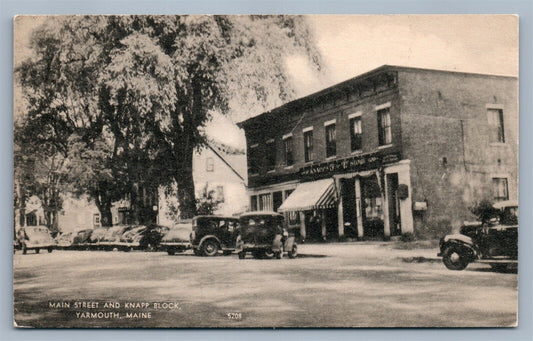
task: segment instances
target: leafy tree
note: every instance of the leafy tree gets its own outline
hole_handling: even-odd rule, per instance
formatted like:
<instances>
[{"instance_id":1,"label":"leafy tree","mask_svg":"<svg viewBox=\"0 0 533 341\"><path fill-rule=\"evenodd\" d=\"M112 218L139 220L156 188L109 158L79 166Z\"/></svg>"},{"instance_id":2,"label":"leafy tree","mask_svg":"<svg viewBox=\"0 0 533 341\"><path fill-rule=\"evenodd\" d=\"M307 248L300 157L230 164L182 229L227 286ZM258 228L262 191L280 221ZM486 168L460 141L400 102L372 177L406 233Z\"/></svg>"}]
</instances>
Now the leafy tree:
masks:
<instances>
[{"instance_id":1,"label":"leafy tree","mask_svg":"<svg viewBox=\"0 0 533 341\"><path fill-rule=\"evenodd\" d=\"M313 45L311 35L303 17L287 16L78 16L72 17L53 17L33 34L32 45L35 57L24 61L17 69L17 78L23 88L28 108L22 135L48 142L55 149L42 157L50 159L58 152L66 167L71 190L76 193L87 193L93 198L101 211L104 222L110 215L110 204L122 196L129 196L137 221L142 219L140 193L146 190L157 192L158 186L176 183L181 218L191 218L197 210L192 170L193 152L205 143L203 128L215 110L226 114L247 102L246 108L264 108L292 98L294 94L287 78L285 55L296 54L305 55L316 68L320 69L320 57ZM42 133L30 134L42 124L47 128Z\"/></svg>"}]
</instances>

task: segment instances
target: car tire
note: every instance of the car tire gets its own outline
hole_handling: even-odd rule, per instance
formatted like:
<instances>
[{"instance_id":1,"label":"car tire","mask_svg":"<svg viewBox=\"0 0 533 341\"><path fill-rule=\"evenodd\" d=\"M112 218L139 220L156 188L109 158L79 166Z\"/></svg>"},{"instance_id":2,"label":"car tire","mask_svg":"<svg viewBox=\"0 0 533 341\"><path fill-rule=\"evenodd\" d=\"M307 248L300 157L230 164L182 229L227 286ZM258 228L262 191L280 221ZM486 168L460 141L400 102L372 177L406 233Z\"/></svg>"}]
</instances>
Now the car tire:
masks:
<instances>
[{"instance_id":1,"label":"car tire","mask_svg":"<svg viewBox=\"0 0 533 341\"><path fill-rule=\"evenodd\" d=\"M263 250L265 251L261 252L262 258L269 259L273 259L271 258L277 257L277 253L269 249L270 250Z\"/></svg>"},{"instance_id":2,"label":"car tire","mask_svg":"<svg viewBox=\"0 0 533 341\"><path fill-rule=\"evenodd\" d=\"M218 243L214 240L210 239L205 241L204 242L201 247L202 251L202 254L207 257L212 257L217 255L219 248Z\"/></svg>"},{"instance_id":3,"label":"car tire","mask_svg":"<svg viewBox=\"0 0 533 341\"><path fill-rule=\"evenodd\" d=\"M167 250L168 255L175 255L175 251L176 252L174 248L171 248Z\"/></svg>"},{"instance_id":4,"label":"car tire","mask_svg":"<svg viewBox=\"0 0 533 341\"><path fill-rule=\"evenodd\" d=\"M446 267L450 270L459 271L463 270L467 267L468 263L466 256L463 251L461 251L458 247L454 246L449 246L444 250L443 255L443 262Z\"/></svg>"},{"instance_id":5,"label":"car tire","mask_svg":"<svg viewBox=\"0 0 533 341\"><path fill-rule=\"evenodd\" d=\"M297 257L298 253L297 248L297 244L293 244L292 248L289 252L288 250L288 257L291 259L293 259Z\"/></svg>"},{"instance_id":6,"label":"car tire","mask_svg":"<svg viewBox=\"0 0 533 341\"><path fill-rule=\"evenodd\" d=\"M238 255L239 259L245 259L246 255L246 252L242 251L243 252L238 252Z\"/></svg>"},{"instance_id":7,"label":"car tire","mask_svg":"<svg viewBox=\"0 0 533 341\"><path fill-rule=\"evenodd\" d=\"M51 247L47 249L48 253L52 253L53 249L53 247L52 249Z\"/></svg>"},{"instance_id":8,"label":"car tire","mask_svg":"<svg viewBox=\"0 0 533 341\"><path fill-rule=\"evenodd\" d=\"M23 254L27 254L27 248L25 243L23 243L22 246L22 252Z\"/></svg>"},{"instance_id":9,"label":"car tire","mask_svg":"<svg viewBox=\"0 0 533 341\"><path fill-rule=\"evenodd\" d=\"M39 254L40 250L39 248L36 248L35 251L36 254Z\"/></svg>"}]
</instances>

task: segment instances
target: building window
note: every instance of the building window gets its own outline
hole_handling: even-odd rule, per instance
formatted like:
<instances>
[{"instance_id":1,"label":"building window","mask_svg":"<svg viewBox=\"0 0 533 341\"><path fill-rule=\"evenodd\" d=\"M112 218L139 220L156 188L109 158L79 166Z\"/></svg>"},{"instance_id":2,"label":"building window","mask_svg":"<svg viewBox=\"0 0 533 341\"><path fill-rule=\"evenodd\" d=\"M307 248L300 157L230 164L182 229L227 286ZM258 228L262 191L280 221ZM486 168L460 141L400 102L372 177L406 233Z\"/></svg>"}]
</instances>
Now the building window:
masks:
<instances>
[{"instance_id":1,"label":"building window","mask_svg":"<svg viewBox=\"0 0 533 341\"><path fill-rule=\"evenodd\" d=\"M503 143L505 142L504 129L503 114L503 110L499 109L487 109L488 118L488 122L490 127L490 132L489 136L490 142Z\"/></svg>"},{"instance_id":2,"label":"building window","mask_svg":"<svg viewBox=\"0 0 533 341\"><path fill-rule=\"evenodd\" d=\"M216 189L216 193L217 201L220 202L224 202L224 187L222 186L217 186Z\"/></svg>"},{"instance_id":3,"label":"building window","mask_svg":"<svg viewBox=\"0 0 533 341\"><path fill-rule=\"evenodd\" d=\"M98 213L93 215L93 225L96 226L100 226L100 213L99 215Z\"/></svg>"},{"instance_id":4,"label":"building window","mask_svg":"<svg viewBox=\"0 0 533 341\"><path fill-rule=\"evenodd\" d=\"M259 172L259 158L257 145L251 145L249 149L248 162L249 160L249 174L258 174Z\"/></svg>"},{"instance_id":5,"label":"building window","mask_svg":"<svg viewBox=\"0 0 533 341\"><path fill-rule=\"evenodd\" d=\"M336 155L336 125L334 124L330 124L326 126L325 125L326 145L326 156L327 158L332 157Z\"/></svg>"},{"instance_id":6,"label":"building window","mask_svg":"<svg viewBox=\"0 0 533 341\"><path fill-rule=\"evenodd\" d=\"M313 130L309 130L304 132L304 152L305 162L309 162L313 160L314 159L313 150Z\"/></svg>"},{"instance_id":7,"label":"building window","mask_svg":"<svg viewBox=\"0 0 533 341\"><path fill-rule=\"evenodd\" d=\"M261 211L272 211L273 209L272 196L270 193L265 193L267 194L262 194L258 196L258 210Z\"/></svg>"},{"instance_id":8,"label":"building window","mask_svg":"<svg viewBox=\"0 0 533 341\"><path fill-rule=\"evenodd\" d=\"M207 157L206 162L206 171L209 172L213 172L214 170L214 161L212 157Z\"/></svg>"},{"instance_id":9,"label":"building window","mask_svg":"<svg viewBox=\"0 0 533 341\"><path fill-rule=\"evenodd\" d=\"M267 171L271 171L275 169L276 163L276 152L274 140L268 140L266 144L266 165Z\"/></svg>"},{"instance_id":10,"label":"building window","mask_svg":"<svg viewBox=\"0 0 533 341\"><path fill-rule=\"evenodd\" d=\"M293 151L293 141L292 136L288 136L290 137L287 137L283 140L284 144L285 159L285 163L288 167L294 164Z\"/></svg>"},{"instance_id":11,"label":"building window","mask_svg":"<svg viewBox=\"0 0 533 341\"><path fill-rule=\"evenodd\" d=\"M250 210L253 211L257 211L258 207L258 203L257 196L256 197L255 195L250 197Z\"/></svg>"},{"instance_id":12,"label":"building window","mask_svg":"<svg viewBox=\"0 0 533 341\"><path fill-rule=\"evenodd\" d=\"M508 195L508 185L507 178L494 178L492 179L493 189L493 196L496 201L508 200L509 196Z\"/></svg>"},{"instance_id":13,"label":"building window","mask_svg":"<svg viewBox=\"0 0 533 341\"><path fill-rule=\"evenodd\" d=\"M362 149L362 134L361 117L359 116L360 117L355 117L350 119L350 127L351 147L351 151L357 151Z\"/></svg>"},{"instance_id":14,"label":"building window","mask_svg":"<svg viewBox=\"0 0 533 341\"><path fill-rule=\"evenodd\" d=\"M379 144L380 146L392 144L392 134L391 127L390 112L389 108L385 108L377 111L378 120Z\"/></svg>"}]
</instances>

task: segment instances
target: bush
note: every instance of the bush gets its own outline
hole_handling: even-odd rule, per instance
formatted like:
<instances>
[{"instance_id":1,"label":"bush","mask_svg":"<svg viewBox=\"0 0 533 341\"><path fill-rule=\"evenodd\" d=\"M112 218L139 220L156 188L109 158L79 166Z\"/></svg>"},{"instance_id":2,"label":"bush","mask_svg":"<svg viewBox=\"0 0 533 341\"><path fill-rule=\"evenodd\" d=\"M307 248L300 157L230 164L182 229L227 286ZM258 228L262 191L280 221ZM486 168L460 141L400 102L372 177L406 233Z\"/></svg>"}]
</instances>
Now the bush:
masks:
<instances>
[{"instance_id":1,"label":"bush","mask_svg":"<svg viewBox=\"0 0 533 341\"><path fill-rule=\"evenodd\" d=\"M413 242L415 239L414 233L408 232L403 234L400 237L400 241L405 242Z\"/></svg>"}]
</instances>

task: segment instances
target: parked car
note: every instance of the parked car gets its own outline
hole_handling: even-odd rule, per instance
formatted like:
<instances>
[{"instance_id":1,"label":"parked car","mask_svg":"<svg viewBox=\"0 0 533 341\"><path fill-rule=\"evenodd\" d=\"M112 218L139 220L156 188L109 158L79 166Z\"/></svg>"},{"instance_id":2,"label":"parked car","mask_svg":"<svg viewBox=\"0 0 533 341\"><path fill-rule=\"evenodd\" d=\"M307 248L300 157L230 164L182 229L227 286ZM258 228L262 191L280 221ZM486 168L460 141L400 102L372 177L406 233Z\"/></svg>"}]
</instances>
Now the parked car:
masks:
<instances>
[{"instance_id":1,"label":"parked car","mask_svg":"<svg viewBox=\"0 0 533 341\"><path fill-rule=\"evenodd\" d=\"M74 231L68 231L60 234L55 238L57 247L63 249L68 249L73 247L74 239L78 232Z\"/></svg>"},{"instance_id":2,"label":"parked car","mask_svg":"<svg viewBox=\"0 0 533 341\"><path fill-rule=\"evenodd\" d=\"M234 217L207 215L203 215L194 217L192 223L192 230L190 237L191 246L196 255L207 256L216 256L221 249L224 255L230 255L235 249L235 244L238 231L239 219Z\"/></svg>"},{"instance_id":3,"label":"parked car","mask_svg":"<svg viewBox=\"0 0 533 341\"><path fill-rule=\"evenodd\" d=\"M93 230L89 238L89 242L91 247L96 247L104 238L109 228L99 227Z\"/></svg>"},{"instance_id":4,"label":"parked car","mask_svg":"<svg viewBox=\"0 0 533 341\"><path fill-rule=\"evenodd\" d=\"M510 265L516 265L518 261L518 202L514 201L501 201L492 206L497 211L497 216L485 223L478 222L474 223L465 223L461 228L459 234L454 234L448 235L440 240L440 251L438 255L443 257L443 262L448 269L453 270L462 270L466 268L468 264L474 261L489 264L493 269L500 270L506 269Z\"/></svg>"},{"instance_id":5,"label":"parked car","mask_svg":"<svg viewBox=\"0 0 533 341\"><path fill-rule=\"evenodd\" d=\"M132 246L122 242L120 240L123 234L130 230L136 226L130 225L118 225L114 226L108 228L103 237L98 243L98 247L105 250L121 249L125 251L129 251L132 250Z\"/></svg>"},{"instance_id":6,"label":"parked car","mask_svg":"<svg viewBox=\"0 0 533 341\"><path fill-rule=\"evenodd\" d=\"M17 243L22 251L23 254L27 254L27 250L35 250L35 253L39 253L40 249L47 249L50 254L56 245L55 241L52 237L49 229L45 226L25 226L27 227L22 227L17 231L16 236Z\"/></svg>"},{"instance_id":7,"label":"parked car","mask_svg":"<svg viewBox=\"0 0 533 341\"><path fill-rule=\"evenodd\" d=\"M169 229L166 227L154 224L145 226L143 225L138 226L134 226L130 229L124 232L120 238L120 245L124 247L128 247L136 249L149 250L154 250L158 248L163 237L163 236Z\"/></svg>"},{"instance_id":8,"label":"parked car","mask_svg":"<svg viewBox=\"0 0 533 341\"><path fill-rule=\"evenodd\" d=\"M76 235L74 236L72 248L79 249L85 249L89 247L91 242L90 238L94 230L92 229L84 229L76 232Z\"/></svg>"},{"instance_id":9,"label":"parked car","mask_svg":"<svg viewBox=\"0 0 533 341\"><path fill-rule=\"evenodd\" d=\"M183 252L191 247L190 240L190 235L192 231L192 222L185 222L169 228L164 233L161 240L159 249L160 248L166 251L169 255L173 255L177 252Z\"/></svg>"},{"instance_id":10,"label":"parked car","mask_svg":"<svg viewBox=\"0 0 533 341\"><path fill-rule=\"evenodd\" d=\"M240 232L236 242L236 250L240 259L244 259L247 252L251 252L254 258L271 258L275 256L277 259L281 259L285 251L290 259L297 257L297 244L293 235L290 235L284 227L284 220L283 215L273 212L258 211L242 214L239 220L240 226Z\"/></svg>"}]
</instances>

